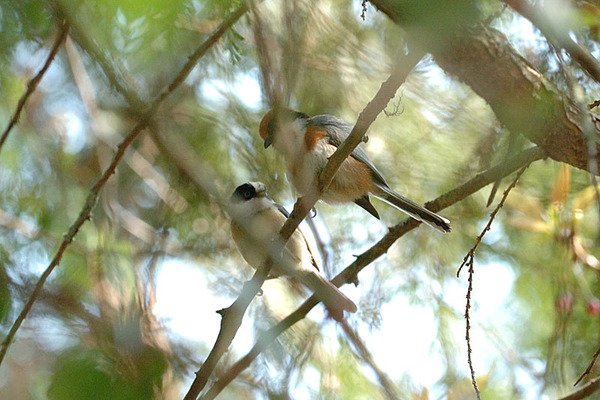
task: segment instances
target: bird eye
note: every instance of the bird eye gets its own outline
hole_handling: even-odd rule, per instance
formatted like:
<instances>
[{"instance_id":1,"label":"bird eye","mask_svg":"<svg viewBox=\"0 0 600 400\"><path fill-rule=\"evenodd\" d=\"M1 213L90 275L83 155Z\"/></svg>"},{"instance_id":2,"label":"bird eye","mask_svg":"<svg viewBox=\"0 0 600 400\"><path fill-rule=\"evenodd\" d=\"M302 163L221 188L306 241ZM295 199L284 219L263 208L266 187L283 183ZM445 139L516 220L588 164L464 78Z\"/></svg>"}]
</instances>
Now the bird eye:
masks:
<instances>
[{"instance_id":1,"label":"bird eye","mask_svg":"<svg viewBox=\"0 0 600 400\"><path fill-rule=\"evenodd\" d=\"M243 193L243 197L248 200L249 199L253 196L252 195L251 191L246 191Z\"/></svg>"}]
</instances>

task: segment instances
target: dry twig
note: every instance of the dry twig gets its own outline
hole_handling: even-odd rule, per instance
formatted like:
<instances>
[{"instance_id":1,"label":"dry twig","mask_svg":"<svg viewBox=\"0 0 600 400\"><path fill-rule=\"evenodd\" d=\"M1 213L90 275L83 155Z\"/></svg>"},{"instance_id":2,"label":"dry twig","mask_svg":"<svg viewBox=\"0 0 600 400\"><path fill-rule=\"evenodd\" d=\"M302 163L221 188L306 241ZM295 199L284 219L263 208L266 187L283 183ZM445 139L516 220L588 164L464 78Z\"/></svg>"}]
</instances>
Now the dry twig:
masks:
<instances>
[{"instance_id":1,"label":"dry twig","mask_svg":"<svg viewBox=\"0 0 600 400\"><path fill-rule=\"evenodd\" d=\"M61 45L64 41L69 31L69 25L64 21L59 21L59 31L55 39L52 47L48 55L44 64L37 74L28 82L26 91L23 94L19 100L12 117L8 125L5 129L0 138L0 152L12 128L17 124L26 102L36 88L53 61Z\"/></svg>"},{"instance_id":2,"label":"dry twig","mask_svg":"<svg viewBox=\"0 0 600 400\"><path fill-rule=\"evenodd\" d=\"M569 36L569 32L553 22L545 15L542 10L535 7L526 0L504 0L504 2L536 26L550 41L554 41L560 47L566 50L573 59L595 80L600 83L600 64L588 50L576 42Z\"/></svg>"},{"instance_id":3,"label":"dry twig","mask_svg":"<svg viewBox=\"0 0 600 400\"><path fill-rule=\"evenodd\" d=\"M467 344L467 356L471 377L472 384L478 399L480 399L480 392L476 380L475 372L472 361L472 350L470 332L471 325L470 320L471 296L473 288L474 262L474 255L484 235L489 231L494 220L498 212L502 207L511 190L515 187L520 177L529 165L529 163L521 168L513 181L505 191L499 203L490 215L488 222L476 239L475 243L464 258L457 272L457 278L465 264L468 268L468 286L466 298L465 314L464 315L466 323L465 328L466 333L465 337Z\"/></svg>"},{"instance_id":4,"label":"dry twig","mask_svg":"<svg viewBox=\"0 0 600 400\"><path fill-rule=\"evenodd\" d=\"M570 394L557 400L578 400L587 398L600 389L600 377L596 377L588 382L588 383L576 391Z\"/></svg>"},{"instance_id":5,"label":"dry twig","mask_svg":"<svg viewBox=\"0 0 600 400\"><path fill-rule=\"evenodd\" d=\"M591 371L597 359L600 354L600 348L598 348L592 357L591 361L586 369L576 381L573 386L575 386L581 382Z\"/></svg>"}]
</instances>

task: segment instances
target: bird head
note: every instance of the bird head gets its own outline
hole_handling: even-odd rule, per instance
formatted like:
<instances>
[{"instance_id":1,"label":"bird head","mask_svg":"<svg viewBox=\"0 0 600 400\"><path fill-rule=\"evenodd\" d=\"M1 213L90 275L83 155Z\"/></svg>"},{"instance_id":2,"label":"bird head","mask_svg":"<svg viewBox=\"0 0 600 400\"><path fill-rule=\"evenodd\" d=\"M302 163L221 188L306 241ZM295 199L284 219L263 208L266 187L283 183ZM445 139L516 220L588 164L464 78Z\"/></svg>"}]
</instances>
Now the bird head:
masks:
<instances>
[{"instance_id":1,"label":"bird head","mask_svg":"<svg viewBox=\"0 0 600 400\"><path fill-rule=\"evenodd\" d=\"M300 123L300 125L304 127L309 116L301 112L300 112L285 108L279 109L272 109L267 112L262 119L259 126L259 133L264 142L264 147L267 148L276 141L282 130L286 134L294 129L290 126L296 123Z\"/></svg>"}]
</instances>

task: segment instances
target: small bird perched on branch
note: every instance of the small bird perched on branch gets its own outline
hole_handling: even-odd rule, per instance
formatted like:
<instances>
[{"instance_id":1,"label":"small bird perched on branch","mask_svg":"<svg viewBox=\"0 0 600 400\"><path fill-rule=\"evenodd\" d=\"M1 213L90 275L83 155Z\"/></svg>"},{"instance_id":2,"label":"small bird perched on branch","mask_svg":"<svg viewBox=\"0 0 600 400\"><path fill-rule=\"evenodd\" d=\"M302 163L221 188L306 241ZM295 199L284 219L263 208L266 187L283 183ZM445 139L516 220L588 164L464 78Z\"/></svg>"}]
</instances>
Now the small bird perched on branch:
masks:
<instances>
[{"instance_id":1,"label":"small bird perched on branch","mask_svg":"<svg viewBox=\"0 0 600 400\"><path fill-rule=\"evenodd\" d=\"M278 239L279 232L289 215L285 209L273 201L267 194L265 185L260 182L249 182L241 185L236 188L230 199L231 225L232 236L243 258L255 269L263 266L267 260L273 241ZM313 291L324 304L333 318L340 321L343 317L343 311L356 312L358 307L334 285L318 273L319 269L306 240L300 230L296 230L292 235L285 246L284 261L286 252L291 256L290 269L286 270L280 266L276 265L270 270L269 277L278 277L282 275L288 275L296 279Z\"/></svg>"},{"instance_id":2,"label":"small bird perched on branch","mask_svg":"<svg viewBox=\"0 0 600 400\"><path fill-rule=\"evenodd\" d=\"M287 109L268 111L260 122L259 133L266 149L271 145L286 159L288 175L296 189L302 195L310 194L317 190L319 176L329 158L351 133L352 126L339 118L331 115L321 115L310 117L304 113ZM392 190L359 144L348 158L344 160L329 186L322 194L321 199L329 203L354 202L379 220L378 212L371 203L369 198L370 194L392 205L415 219L443 232L451 231L450 221Z\"/></svg>"}]
</instances>

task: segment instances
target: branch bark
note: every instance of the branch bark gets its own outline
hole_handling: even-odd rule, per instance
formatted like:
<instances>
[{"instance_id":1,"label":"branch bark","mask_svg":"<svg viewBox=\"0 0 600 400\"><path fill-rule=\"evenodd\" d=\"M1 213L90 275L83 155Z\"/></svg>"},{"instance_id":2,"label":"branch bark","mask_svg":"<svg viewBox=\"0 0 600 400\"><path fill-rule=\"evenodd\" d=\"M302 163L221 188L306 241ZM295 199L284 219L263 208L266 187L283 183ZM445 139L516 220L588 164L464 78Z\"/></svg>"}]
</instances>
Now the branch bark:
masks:
<instances>
[{"instance_id":1,"label":"branch bark","mask_svg":"<svg viewBox=\"0 0 600 400\"><path fill-rule=\"evenodd\" d=\"M600 64L588 50L573 40L569 35L568 31L552 21L546 16L543 3L538 3L537 8L525 0L503 0L506 4L533 23L548 39L567 51L574 60L595 80L600 83Z\"/></svg>"},{"instance_id":2,"label":"branch bark","mask_svg":"<svg viewBox=\"0 0 600 400\"><path fill-rule=\"evenodd\" d=\"M16 108L8 125L3 132L0 138L0 151L1 151L13 127L17 124L26 102L31 95L35 90L46 72L49 68L59 50L67 35L69 30L69 25L64 21L59 21L59 30L55 39L52 47L42 67L34 77L29 80L26 90L18 101Z\"/></svg>"},{"instance_id":3,"label":"branch bark","mask_svg":"<svg viewBox=\"0 0 600 400\"><path fill-rule=\"evenodd\" d=\"M257 269L251 280L245 283L241 294L231 306L218 312L222 317L220 330L214 345L205 361L196 373L196 377L193 382L183 400L194 400L207 383L218 362L229 347L241 325L243 317L247 308L252 300L259 291L266 278L270 268L266 267Z\"/></svg>"},{"instance_id":4,"label":"branch bark","mask_svg":"<svg viewBox=\"0 0 600 400\"><path fill-rule=\"evenodd\" d=\"M410 1L372 0L373 4L396 24L406 29L410 38L432 54L437 64L448 73L470 86L474 92L487 101L500 122L513 132L522 134L543 149L550 158L567 163L581 169L589 170L587 144L582 121L593 118L589 110L580 108L576 103L564 96L531 65L513 49L505 36L497 30L482 26L475 17L464 18L446 29L436 29L425 10L429 4L434 9L444 8L432 0L415 3ZM460 0L460 4L468 10L474 3L470 0ZM600 133L596 125L593 134L595 138Z\"/></svg>"},{"instance_id":5,"label":"branch bark","mask_svg":"<svg viewBox=\"0 0 600 400\"><path fill-rule=\"evenodd\" d=\"M600 389L600 376L591 380L586 384L576 391L570 394L557 400L578 400L587 398Z\"/></svg>"},{"instance_id":6,"label":"branch bark","mask_svg":"<svg viewBox=\"0 0 600 400\"><path fill-rule=\"evenodd\" d=\"M520 153L506 161L477 175L467 182L444 194L432 201L425 203L428 209L437 212L464 199L489 184L518 170L531 163L544 157L544 151L538 147L534 147ZM296 310L277 324L262 334L249 352L221 375L217 381L213 384L202 398L202 400L214 399L224 388L253 362L256 357L275 341L277 337L297 322L304 318L319 302L314 295L309 298ZM362 269L387 252L393 243L405 234L420 225L419 221L409 218L391 228L387 234L369 249L357 257L356 260L335 277L332 281L338 287L345 283L353 282Z\"/></svg>"}]
</instances>

